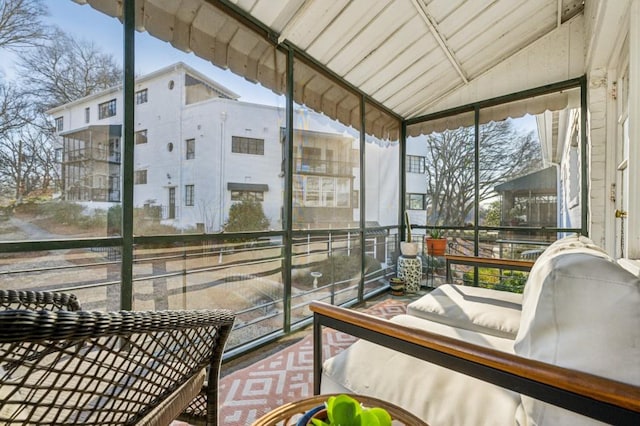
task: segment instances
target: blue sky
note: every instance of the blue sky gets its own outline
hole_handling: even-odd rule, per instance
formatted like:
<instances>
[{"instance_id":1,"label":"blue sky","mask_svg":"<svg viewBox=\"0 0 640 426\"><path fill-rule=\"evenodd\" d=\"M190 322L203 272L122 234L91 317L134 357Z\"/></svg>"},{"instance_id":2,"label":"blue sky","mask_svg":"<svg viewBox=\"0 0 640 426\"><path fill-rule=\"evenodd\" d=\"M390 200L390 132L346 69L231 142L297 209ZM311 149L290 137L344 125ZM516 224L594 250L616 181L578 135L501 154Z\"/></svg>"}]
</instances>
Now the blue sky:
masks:
<instances>
[{"instance_id":1,"label":"blue sky","mask_svg":"<svg viewBox=\"0 0 640 426\"><path fill-rule=\"evenodd\" d=\"M180 51L169 44L152 37L145 33L137 32L135 41L136 47L136 73L140 76L180 61L184 62L241 96L241 100L249 102L272 104L277 104L276 95L266 89L249 82L200 58L193 54ZM45 0L44 4L48 7L50 16L46 17L45 21L62 29L76 38L92 41L102 50L113 55L120 64L122 64L123 41L123 30L120 21L94 9L88 5L80 5L70 0ZM11 79L16 76L13 64L17 55L0 50L0 72L7 78Z\"/></svg>"}]
</instances>

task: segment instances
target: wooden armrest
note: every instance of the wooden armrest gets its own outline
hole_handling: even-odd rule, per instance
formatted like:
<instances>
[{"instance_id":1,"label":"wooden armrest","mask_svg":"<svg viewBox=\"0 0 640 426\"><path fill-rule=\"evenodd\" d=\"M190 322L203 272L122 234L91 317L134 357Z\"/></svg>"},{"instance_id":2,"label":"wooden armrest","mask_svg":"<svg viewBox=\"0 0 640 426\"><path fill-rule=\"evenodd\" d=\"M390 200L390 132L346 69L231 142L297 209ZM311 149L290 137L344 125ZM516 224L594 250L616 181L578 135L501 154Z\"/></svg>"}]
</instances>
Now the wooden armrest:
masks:
<instances>
[{"instance_id":1,"label":"wooden armrest","mask_svg":"<svg viewBox=\"0 0 640 426\"><path fill-rule=\"evenodd\" d=\"M608 423L625 424L640 424L640 387L569 369L529 359L418 329L405 326L359 312L315 301L309 307L314 313L314 368L315 392L319 394L322 357L321 342L321 326L326 326L459 372L573 411Z\"/></svg>"},{"instance_id":2,"label":"wooden armrest","mask_svg":"<svg viewBox=\"0 0 640 426\"><path fill-rule=\"evenodd\" d=\"M479 257L475 256L453 255L445 255L446 266L447 282L451 282L451 264L456 264L474 266L483 266L487 267L521 271L530 271L535 262L533 261L496 258Z\"/></svg>"},{"instance_id":3,"label":"wooden armrest","mask_svg":"<svg viewBox=\"0 0 640 426\"><path fill-rule=\"evenodd\" d=\"M455 264L460 264L478 266L492 266L497 268L502 267L506 269L509 268L516 270L515 268L524 268L524 270L530 270L534 264L534 261L492 258L472 256L454 255L445 255L445 260L450 263Z\"/></svg>"}]
</instances>

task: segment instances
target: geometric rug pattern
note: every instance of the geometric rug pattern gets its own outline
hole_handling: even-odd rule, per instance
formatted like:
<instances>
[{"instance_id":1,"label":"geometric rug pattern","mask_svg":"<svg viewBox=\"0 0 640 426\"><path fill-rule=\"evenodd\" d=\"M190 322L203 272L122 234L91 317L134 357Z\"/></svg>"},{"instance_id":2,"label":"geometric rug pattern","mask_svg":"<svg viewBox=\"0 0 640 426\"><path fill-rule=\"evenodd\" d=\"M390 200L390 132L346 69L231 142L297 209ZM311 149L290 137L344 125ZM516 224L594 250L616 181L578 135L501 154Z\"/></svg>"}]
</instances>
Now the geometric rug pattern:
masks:
<instances>
[{"instance_id":1,"label":"geometric rug pattern","mask_svg":"<svg viewBox=\"0 0 640 426\"><path fill-rule=\"evenodd\" d=\"M221 425L236 426L249 426L258 418L280 405L313 395L313 337L310 333L300 341L245 368L234 372L221 379L219 383L219 417ZM351 345L356 339L350 335L324 327L323 333L323 360L333 356ZM369 314L385 318L389 318L406 312L406 303L398 300L387 299L365 310Z\"/></svg>"}]
</instances>

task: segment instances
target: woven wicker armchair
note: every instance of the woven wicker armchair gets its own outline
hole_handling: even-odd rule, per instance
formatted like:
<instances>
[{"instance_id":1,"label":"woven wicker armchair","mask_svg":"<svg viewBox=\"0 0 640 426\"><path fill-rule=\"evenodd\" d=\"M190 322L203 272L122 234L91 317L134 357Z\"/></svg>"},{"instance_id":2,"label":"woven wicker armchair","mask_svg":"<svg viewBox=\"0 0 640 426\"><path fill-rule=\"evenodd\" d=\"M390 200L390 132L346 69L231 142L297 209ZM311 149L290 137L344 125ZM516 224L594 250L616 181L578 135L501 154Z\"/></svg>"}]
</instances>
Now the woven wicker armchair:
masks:
<instances>
[{"instance_id":1,"label":"woven wicker armchair","mask_svg":"<svg viewBox=\"0 0 640 426\"><path fill-rule=\"evenodd\" d=\"M233 325L234 314L227 310L133 312L127 311L105 313L82 311L74 295L46 292L24 292L0 290L0 424L76 424L99 425L140 424L168 424L176 417L195 424L217 425L217 382L224 345ZM210 386L205 386L207 373Z\"/></svg>"}]
</instances>

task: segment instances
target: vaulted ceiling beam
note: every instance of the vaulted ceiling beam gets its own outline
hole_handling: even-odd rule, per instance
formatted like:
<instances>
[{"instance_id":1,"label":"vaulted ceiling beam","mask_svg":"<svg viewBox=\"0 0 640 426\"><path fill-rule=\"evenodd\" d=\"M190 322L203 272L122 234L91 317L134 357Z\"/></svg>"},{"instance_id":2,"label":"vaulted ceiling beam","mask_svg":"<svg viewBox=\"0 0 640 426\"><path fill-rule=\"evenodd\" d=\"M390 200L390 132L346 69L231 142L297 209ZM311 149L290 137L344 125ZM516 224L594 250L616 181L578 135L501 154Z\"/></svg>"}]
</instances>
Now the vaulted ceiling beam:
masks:
<instances>
[{"instance_id":1,"label":"vaulted ceiling beam","mask_svg":"<svg viewBox=\"0 0 640 426\"><path fill-rule=\"evenodd\" d=\"M469 80L462 69L461 65L458 61L443 35L440 32L434 19L427 10L426 6L422 0L411 0L413 4L433 35L450 62L466 85L469 81Z\"/></svg>"}]
</instances>

